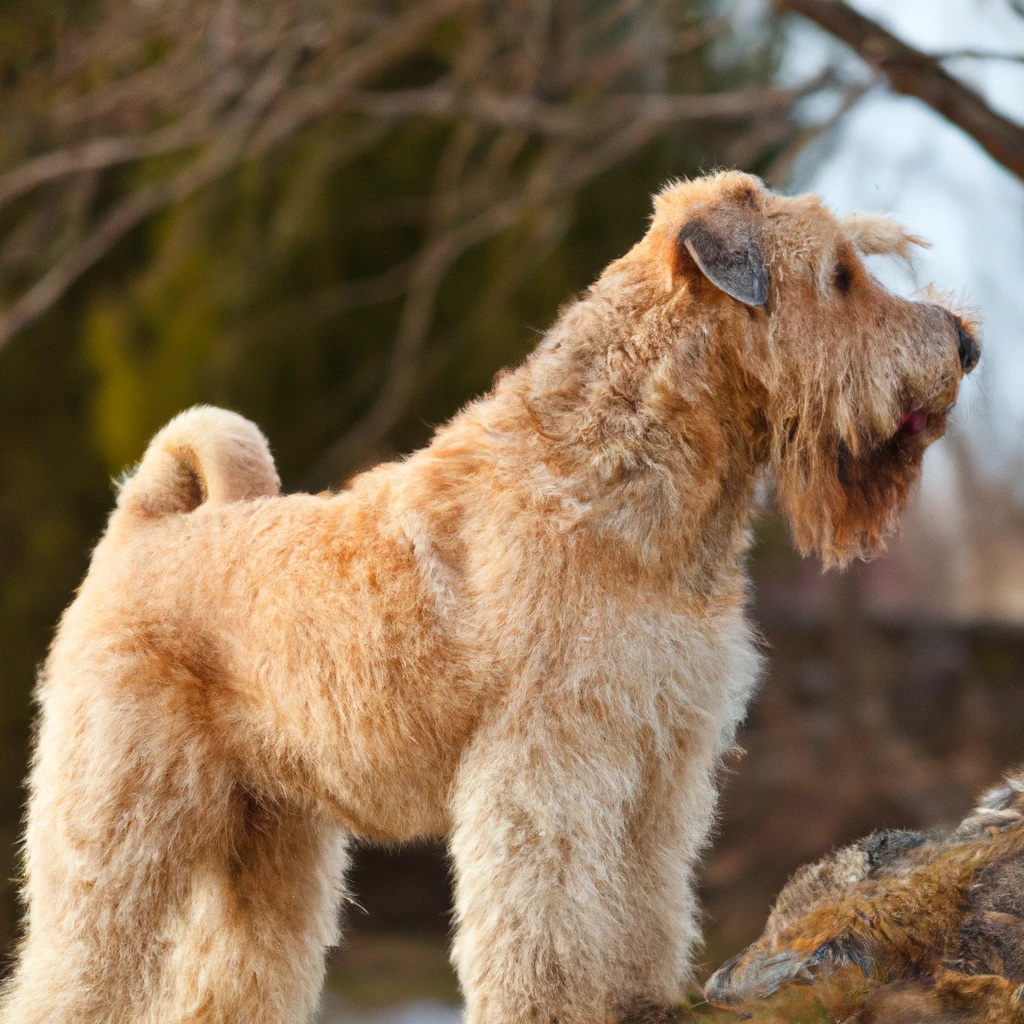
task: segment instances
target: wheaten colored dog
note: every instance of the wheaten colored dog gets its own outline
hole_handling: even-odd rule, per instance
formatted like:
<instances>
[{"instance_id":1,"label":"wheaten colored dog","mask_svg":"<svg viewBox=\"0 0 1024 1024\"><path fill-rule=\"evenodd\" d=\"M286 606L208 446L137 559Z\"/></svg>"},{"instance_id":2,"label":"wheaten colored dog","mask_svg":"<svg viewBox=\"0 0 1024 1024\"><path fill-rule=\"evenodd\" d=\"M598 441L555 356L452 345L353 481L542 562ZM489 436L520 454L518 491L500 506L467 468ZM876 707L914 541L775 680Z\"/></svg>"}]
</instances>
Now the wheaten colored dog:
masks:
<instances>
[{"instance_id":1,"label":"wheaten colored dog","mask_svg":"<svg viewBox=\"0 0 1024 1024\"><path fill-rule=\"evenodd\" d=\"M759 658L745 611L743 558L754 483L768 469L798 548L834 565L879 548L979 351L959 317L936 305L892 297L866 271L856 253L905 252L913 240L885 218L834 218L814 197L775 197L751 176L727 173L666 188L645 238L568 308L528 360L440 430L427 450L360 475L340 494L278 496L278 479L262 434L233 413L197 408L159 433L122 494L80 592L64 617L38 689L42 707L27 828L27 933L2 1006L8 1024L131 1024L300 1022L316 1007L326 947L335 941L348 834L395 841L447 835L458 880L455 958L471 1024L592 1024L674 1002L699 937L691 874L714 817L716 769L758 676Z\"/></svg>"}]
</instances>

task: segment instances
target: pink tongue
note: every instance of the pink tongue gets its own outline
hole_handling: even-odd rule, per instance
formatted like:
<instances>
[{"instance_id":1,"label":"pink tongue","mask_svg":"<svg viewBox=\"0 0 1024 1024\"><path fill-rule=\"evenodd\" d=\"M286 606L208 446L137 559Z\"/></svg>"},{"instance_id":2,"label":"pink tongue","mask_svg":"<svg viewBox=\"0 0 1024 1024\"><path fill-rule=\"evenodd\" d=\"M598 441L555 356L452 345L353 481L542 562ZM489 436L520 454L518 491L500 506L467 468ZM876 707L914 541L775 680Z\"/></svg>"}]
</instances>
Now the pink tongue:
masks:
<instances>
[{"instance_id":1,"label":"pink tongue","mask_svg":"<svg viewBox=\"0 0 1024 1024\"><path fill-rule=\"evenodd\" d=\"M897 429L897 433L905 435L916 435L926 428L928 416L925 410L919 409L909 414L902 420Z\"/></svg>"}]
</instances>

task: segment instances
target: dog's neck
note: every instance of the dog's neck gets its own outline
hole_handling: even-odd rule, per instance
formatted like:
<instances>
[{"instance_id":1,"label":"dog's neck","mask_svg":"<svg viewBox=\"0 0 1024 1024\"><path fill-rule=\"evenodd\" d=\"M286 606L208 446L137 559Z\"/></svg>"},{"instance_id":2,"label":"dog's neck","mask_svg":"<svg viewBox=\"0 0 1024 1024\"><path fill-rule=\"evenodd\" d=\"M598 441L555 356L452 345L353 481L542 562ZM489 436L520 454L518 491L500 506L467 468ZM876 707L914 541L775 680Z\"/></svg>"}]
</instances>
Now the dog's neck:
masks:
<instances>
[{"instance_id":1,"label":"dog's neck","mask_svg":"<svg viewBox=\"0 0 1024 1024\"><path fill-rule=\"evenodd\" d=\"M718 587L714 577L736 578L744 549L754 488L763 460L763 417L739 365L728 363L730 353L708 349L709 325L689 321L684 307L667 308L651 300L642 281L630 290L596 287L569 308L525 363L502 379L484 406L494 434L529 435L529 444L504 449L518 458L527 450L549 485L563 489L580 524L587 522L610 543L622 545L650 564L685 573L690 582L706 573L710 590ZM623 314L626 305L647 311L635 318Z\"/></svg>"}]
</instances>

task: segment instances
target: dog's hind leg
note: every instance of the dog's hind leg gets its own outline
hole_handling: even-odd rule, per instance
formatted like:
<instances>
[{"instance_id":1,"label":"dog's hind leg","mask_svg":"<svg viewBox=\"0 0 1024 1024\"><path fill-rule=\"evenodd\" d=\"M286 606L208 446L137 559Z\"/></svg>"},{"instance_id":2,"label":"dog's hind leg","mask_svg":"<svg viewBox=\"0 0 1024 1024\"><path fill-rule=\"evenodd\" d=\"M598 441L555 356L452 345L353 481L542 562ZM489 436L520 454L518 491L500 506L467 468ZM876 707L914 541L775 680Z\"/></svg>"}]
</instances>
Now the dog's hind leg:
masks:
<instances>
[{"instance_id":1,"label":"dog's hind leg","mask_svg":"<svg viewBox=\"0 0 1024 1024\"><path fill-rule=\"evenodd\" d=\"M297 1024L308 1019L318 1001L326 947L334 941L344 852L337 827L312 810L240 788L224 735L218 735L203 688L210 685L140 646L118 652L97 644L61 644L55 650L40 688L43 711L30 784L25 891L30 924L15 972L0 1000L0 1021L9 1024Z\"/></svg>"},{"instance_id":2,"label":"dog's hind leg","mask_svg":"<svg viewBox=\"0 0 1024 1024\"><path fill-rule=\"evenodd\" d=\"M206 877L197 877L185 911L175 918L166 959L146 1024L175 1024L196 1021L229 1024L300 1024L310 1018L321 996L326 949L337 941L340 886L345 851L336 824L302 810L239 793L234 801L231 851L206 867Z\"/></svg>"}]
</instances>

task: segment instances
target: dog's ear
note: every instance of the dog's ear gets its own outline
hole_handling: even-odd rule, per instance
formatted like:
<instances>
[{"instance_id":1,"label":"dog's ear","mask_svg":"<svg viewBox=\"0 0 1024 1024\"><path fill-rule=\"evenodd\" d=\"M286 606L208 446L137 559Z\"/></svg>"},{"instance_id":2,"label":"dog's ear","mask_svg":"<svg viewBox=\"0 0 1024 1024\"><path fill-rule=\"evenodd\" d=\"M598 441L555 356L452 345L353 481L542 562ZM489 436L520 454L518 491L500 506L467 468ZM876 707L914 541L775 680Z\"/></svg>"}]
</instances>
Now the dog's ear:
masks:
<instances>
[{"instance_id":1,"label":"dog's ear","mask_svg":"<svg viewBox=\"0 0 1024 1024\"><path fill-rule=\"evenodd\" d=\"M763 307L769 299L769 273L763 256L755 210L745 204L716 206L694 214L681 229L678 238L679 245L687 251L706 278L728 295L749 306Z\"/></svg>"}]
</instances>

